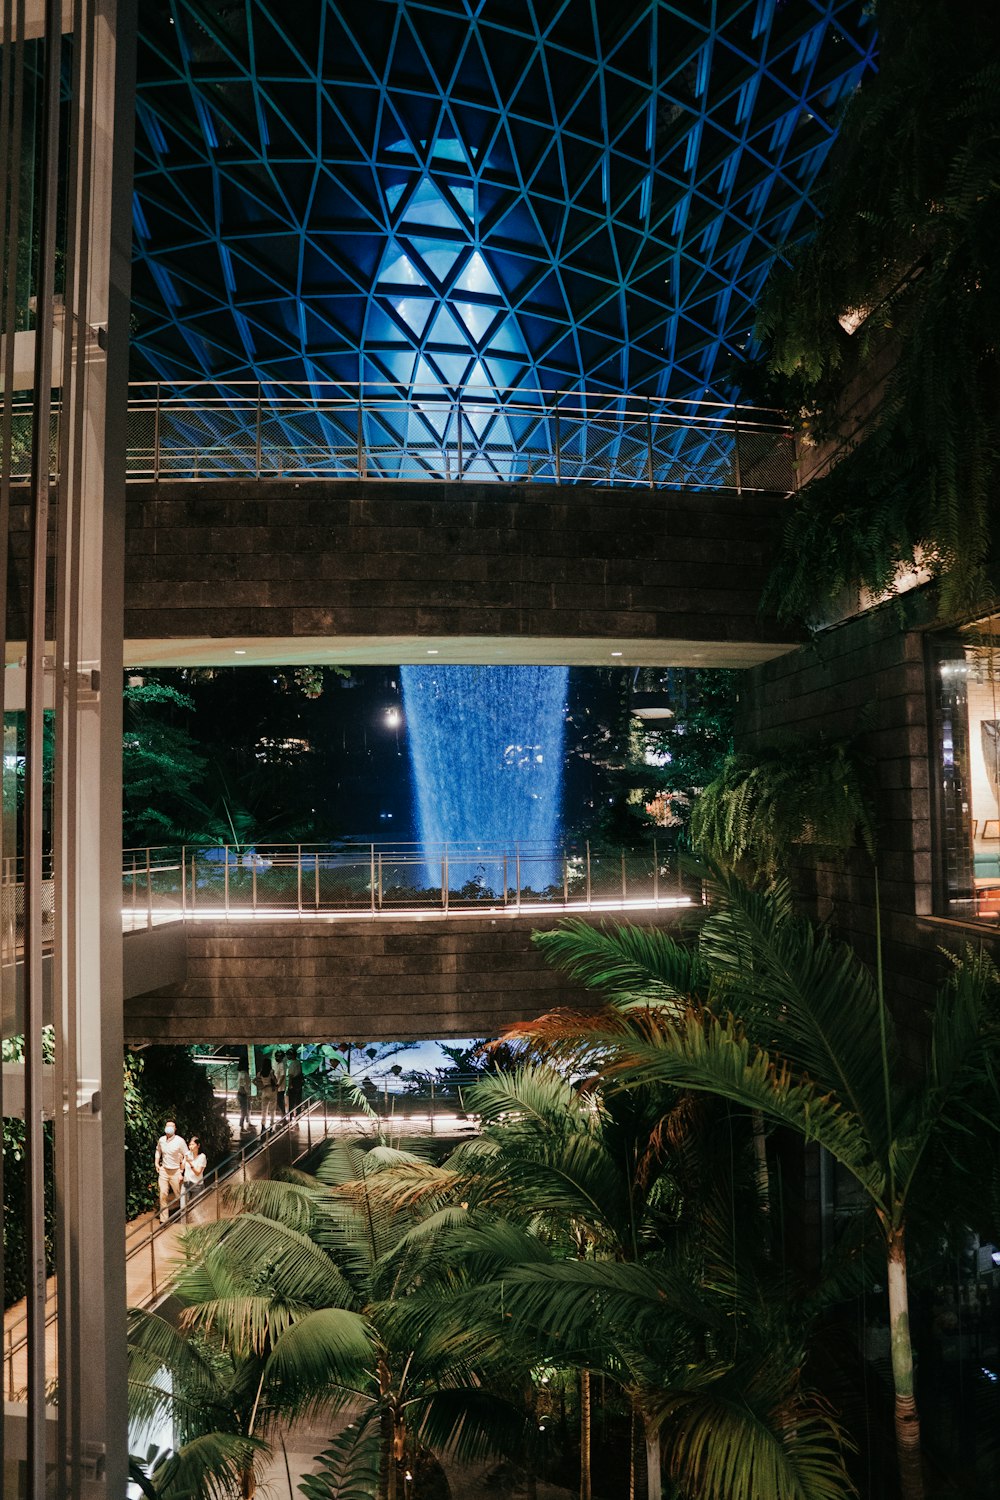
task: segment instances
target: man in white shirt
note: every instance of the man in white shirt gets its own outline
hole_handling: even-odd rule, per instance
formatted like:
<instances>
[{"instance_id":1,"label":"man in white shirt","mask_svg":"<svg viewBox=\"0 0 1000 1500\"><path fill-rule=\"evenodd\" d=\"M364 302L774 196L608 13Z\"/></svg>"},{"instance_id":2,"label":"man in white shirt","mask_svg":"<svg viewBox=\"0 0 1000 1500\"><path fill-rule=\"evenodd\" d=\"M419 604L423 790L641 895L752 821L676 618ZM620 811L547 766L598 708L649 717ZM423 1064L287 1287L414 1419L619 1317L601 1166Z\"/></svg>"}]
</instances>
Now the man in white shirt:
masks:
<instances>
[{"instance_id":1,"label":"man in white shirt","mask_svg":"<svg viewBox=\"0 0 1000 1500\"><path fill-rule=\"evenodd\" d=\"M175 1122L167 1119L163 1135L158 1139L155 1155L155 1163L158 1176L160 1223L166 1223L169 1216L169 1201L172 1192L180 1204L183 1181L184 1159L188 1151L187 1142L177 1134Z\"/></svg>"}]
</instances>

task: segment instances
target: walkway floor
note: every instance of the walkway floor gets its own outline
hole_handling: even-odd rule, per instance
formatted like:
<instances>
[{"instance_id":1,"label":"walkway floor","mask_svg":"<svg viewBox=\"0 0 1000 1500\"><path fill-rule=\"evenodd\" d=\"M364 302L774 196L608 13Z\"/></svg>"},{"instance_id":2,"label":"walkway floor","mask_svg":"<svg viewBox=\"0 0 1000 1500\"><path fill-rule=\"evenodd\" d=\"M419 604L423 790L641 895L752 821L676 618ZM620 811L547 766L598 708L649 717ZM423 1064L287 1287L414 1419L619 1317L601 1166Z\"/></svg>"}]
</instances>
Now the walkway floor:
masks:
<instances>
[{"instance_id":1,"label":"walkway floor","mask_svg":"<svg viewBox=\"0 0 1000 1500\"><path fill-rule=\"evenodd\" d=\"M172 1271L180 1258L180 1237L188 1227L214 1220L227 1212L225 1196L209 1188L188 1204L184 1213L176 1212L161 1232L156 1211L146 1211L126 1225L126 1294L128 1307L153 1306L166 1291ZM23 1298L4 1312L3 1389L7 1400L16 1400L28 1382L26 1350L23 1340L26 1328L26 1302ZM247 1157L246 1176L268 1176L273 1169L297 1158L307 1147L309 1131L304 1123L288 1131L276 1133L259 1153ZM57 1370L57 1297L56 1276L48 1278L46 1301L46 1381L55 1381ZM228 1115L234 1149L257 1145L257 1135L240 1138L238 1115ZM322 1137L323 1125L320 1119L317 1132ZM317 1128L314 1122L312 1134L315 1140ZM237 1180L235 1174L225 1180Z\"/></svg>"},{"instance_id":2,"label":"walkway floor","mask_svg":"<svg viewBox=\"0 0 1000 1500\"><path fill-rule=\"evenodd\" d=\"M240 1136L238 1111L227 1114L234 1151L247 1148L246 1176L269 1176L274 1169L297 1159L326 1134L353 1136L383 1131L394 1137L404 1132L407 1137L426 1135L452 1141L476 1130L473 1122L446 1109L433 1113L378 1120L360 1115L315 1114L288 1131L276 1131L260 1151L249 1155L260 1139L256 1131ZM126 1304L131 1307L154 1305L165 1293L174 1267L180 1257L180 1236L190 1226L208 1222L226 1213L225 1196L207 1188L159 1232L157 1212L148 1210L126 1225ZM25 1341L26 1303L24 1299L8 1308L4 1316L3 1389L7 1400L16 1400L28 1382ZM57 1370L56 1279L53 1275L47 1282L46 1319L46 1381L55 1381Z\"/></svg>"}]
</instances>

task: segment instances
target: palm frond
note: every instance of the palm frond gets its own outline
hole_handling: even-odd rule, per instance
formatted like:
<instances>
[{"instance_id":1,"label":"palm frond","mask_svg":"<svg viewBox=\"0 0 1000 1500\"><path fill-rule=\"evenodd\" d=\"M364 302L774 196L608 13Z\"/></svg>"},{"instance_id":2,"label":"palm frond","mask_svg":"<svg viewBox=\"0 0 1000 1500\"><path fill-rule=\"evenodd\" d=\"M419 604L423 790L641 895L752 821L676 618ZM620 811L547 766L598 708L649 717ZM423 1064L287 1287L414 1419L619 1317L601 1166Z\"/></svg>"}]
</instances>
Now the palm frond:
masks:
<instances>
[{"instance_id":1,"label":"palm frond","mask_svg":"<svg viewBox=\"0 0 1000 1500\"><path fill-rule=\"evenodd\" d=\"M353 1300L353 1290L340 1269L312 1237L290 1226L255 1213L244 1213L234 1220L224 1221L216 1243L204 1254L200 1269L202 1274L224 1278L229 1289L256 1288L265 1272L269 1289L297 1304L314 1306L336 1305ZM195 1300L190 1294L197 1283L197 1273L193 1270L182 1273L177 1282L177 1292L186 1300Z\"/></svg>"},{"instance_id":2,"label":"palm frond","mask_svg":"<svg viewBox=\"0 0 1000 1500\"><path fill-rule=\"evenodd\" d=\"M306 1233L314 1220L318 1187L276 1178L259 1178L229 1186L225 1192L227 1203L235 1215L250 1212Z\"/></svg>"},{"instance_id":3,"label":"palm frond","mask_svg":"<svg viewBox=\"0 0 1000 1500\"><path fill-rule=\"evenodd\" d=\"M198 1435L158 1463L149 1477L160 1500L230 1500L231 1495L243 1492L242 1476L253 1468L258 1459L269 1453L268 1445L257 1439L236 1434L215 1432Z\"/></svg>"},{"instance_id":4,"label":"palm frond","mask_svg":"<svg viewBox=\"0 0 1000 1500\"><path fill-rule=\"evenodd\" d=\"M511 1401L492 1389L468 1387L459 1389L441 1389L417 1398L407 1412L421 1440L434 1451L446 1453L461 1464L476 1464L497 1456L516 1457L522 1452L529 1433L529 1420L524 1407Z\"/></svg>"},{"instance_id":5,"label":"palm frond","mask_svg":"<svg viewBox=\"0 0 1000 1500\"><path fill-rule=\"evenodd\" d=\"M565 1131L580 1108L578 1097L572 1086L562 1074L552 1068L535 1064L527 1064L505 1073L491 1075L475 1083L466 1093L467 1109L486 1123L499 1122L508 1127L526 1118L534 1131Z\"/></svg>"},{"instance_id":6,"label":"palm frond","mask_svg":"<svg viewBox=\"0 0 1000 1500\"><path fill-rule=\"evenodd\" d=\"M787 887L764 891L752 890L735 878L718 875L712 881L714 906L702 936L703 953L724 986L727 1007L738 1014L761 1045L773 1048L821 1091L828 1092L852 1113L867 1136L873 1153L885 1161L890 1125L886 1112L886 1071L890 1085L900 1072L898 1050L891 1017L881 1014L882 1002L872 977L850 946L790 912ZM880 1041L884 1022L886 1045L885 1069Z\"/></svg>"},{"instance_id":7,"label":"palm frond","mask_svg":"<svg viewBox=\"0 0 1000 1500\"><path fill-rule=\"evenodd\" d=\"M603 1261L565 1261L544 1265L514 1267L502 1277L497 1290L504 1317L512 1319L514 1327L530 1327L566 1358L595 1368L604 1365L612 1351L628 1367L637 1353L645 1364L652 1357L666 1367L681 1366L691 1355L693 1330L723 1329L726 1316L698 1292L689 1271L667 1267Z\"/></svg>"},{"instance_id":8,"label":"palm frond","mask_svg":"<svg viewBox=\"0 0 1000 1500\"><path fill-rule=\"evenodd\" d=\"M703 1500L759 1500L764 1494L771 1500L844 1500L855 1494L843 1461L844 1435L826 1409L801 1397L780 1402L775 1409L760 1408L741 1381L740 1391L726 1390L726 1381L718 1380L704 1392L691 1396L669 1392L658 1406L666 1424L668 1470L687 1493L696 1494Z\"/></svg>"},{"instance_id":9,"label":"palm frond","mask_svg":"<svg viewBox=\"0 0 1000 1500\"><path fill-rule=\"evenodd\" d=\"M175 1383L191 1393L192 1399L208 1404L219 1395L217 1373L210 1359L171 1322L158 1313L133 1308L128 1315L128 1364L130 1388L130 1409L137 1419L144 1421L163 1414L165 1391L155 1383L160 1371L167 1371Z\"/></svg>"},{"instance_id":10,"label":"palm frond","mask_svg":"<svg viewBox=\"0 0 1000 1500\"><path fill-rule=\"evenodd\" d=\"M318 1470L301 1481L299 1487L306 1500L371 1500L378 1491L380 1472L380 1436L377 1424L373 1425L368 1412L359 1420L352 1423L338 1435L320 1457Z\"/></svg>"},{"instance_id":11,"label":"palm frond","mask_svg":"<svg viewBox=\"0 0 1000 1500\"><path fill-rule=\"evenodd\" d=\"M271 1399L278 1404L295 1406L306 1395L321 1392L330 1384L360 1384L375 1362L372 1327L361 1314L344 1308L323 1308L306 1315L288 1326L275 1341L265 1366L265 1377L276 1384L278 1394Z\"/></svg>"},{"instance_id":12,"label":"palm frond","mask_svg":"<svg viewBox=\"0 0 1000 1500\"><path fill-rule=\"evenodd\" d=\"M622 1040L620 1033L608 1042L618 1050L605 1067L608 1078L624 1086L655 1081L669 1082L679 1088L710 1093L752 1110L760 1110L767 1118L823 1145L858 1180L875 1202L884 1201L886 1187L884 1160L873 1156L871 1144L861 1121L849 1108L778 1054L773 1055L749 1040L741 1024L731 1016L722 1021L706 1010L691 1008L678 1023L649 1011L644 1022L645 1035Z\"/></svg>"},{"instance_id":13,"label":"palm frond","mask_svg":"<svg viewBox=\"0 0 1000 1500\"><path fill-rule=\"evenodd\" d=\"M695 946L680 942L658 929L624 925L596 927L578 918L567 920L551 931L533 933L533 942L540 947L548 961L588 987L603 990L622 1002L639 998L646 1003L666 1003L707 994L710 975Z\"/></svg>"}]
</instances>

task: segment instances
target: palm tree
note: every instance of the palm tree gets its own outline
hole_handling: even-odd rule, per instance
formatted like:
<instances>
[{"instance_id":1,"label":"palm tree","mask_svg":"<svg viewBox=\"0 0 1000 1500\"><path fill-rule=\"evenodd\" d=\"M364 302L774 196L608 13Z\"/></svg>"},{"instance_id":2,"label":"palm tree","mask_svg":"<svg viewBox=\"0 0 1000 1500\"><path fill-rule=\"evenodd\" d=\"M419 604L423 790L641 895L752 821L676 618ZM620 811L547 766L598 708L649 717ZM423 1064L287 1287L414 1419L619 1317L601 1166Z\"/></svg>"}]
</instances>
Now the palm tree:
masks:
<instances>
[{"instance_id":1,"label":"palm tree","mask_svg":"<svg viewBox=\"0 0 1000 1500\"><path fill-rule=\"evenodd\" d=\"M182 1435L179 1449L157 1461L152 1474L158 1496L234 1494L248 1500L257 1492L257 1462L270 1453L269 1437L279 1425L324 1402L331 1385L360 1377L371 1352L368 1326L360 1313L343 1305L343 1278L328 1256L300 1228L309 1214L308 1195L293 1188L281 1237L271 1236L269 1221L260 1213L246 1213L205 1231L188 1232L186 1261L175 1279L175 1295L183 1307L179 1328L161 1314L133 1311L130 1315L130 1410L134 1420L167 1416ZM164 1389L159 1375L170 1375L173 1388Z\"/></svg>"},{"instance_id":2,"label":"palm tree","mask_svg":"<svg viewBox=\"0 0 1000 1500\"><path fill-rule=\"evenodd\" d=\"M839 1453L839 1430L801 1387L802 1337L788 1286L778 1287L766 1261L758 1277L754 1250L764 1231L747 1135L723 1108L656 1086L609 1094L592 1086L574 1087L550 1067L530 1066L477 1084L468 1104L483 1120L483 1138L460 1147L442 1167L415 1164L384 1175L378 1190L398 1203L428 1202L439 1256L453 1267L446 1314L434 1289L411 1300L403 1316L431 1319L445 1338L448 1316L457 1330L510 1340L512 1331L534 1343L536 1366L555 1360L584 1372L599 1371L622 1389L641 1423L646 1448L647 1496L660 1500L663 1458L685 1493L707 1500L817 1500L850 1492ZM443 1204L461 1201L464 1217L447 1217ZM736 1257L733 1214L741 1213L740 1253Z\"/></svg>"},{"instance_id":3,"label":"palm tree","mask_svg":"<svg viewBox=\"0 0 1000 1500\"><path fill-rule=\"evenodd\" d=\"M188 1233L188 1260L176 1278L174 1292L182 1304L182 1333L149 1316L137 1320L136 1342L149 1366L174 1369L179 1353L205 1342L232 1375L231 1424L247 1438L265 1436L281 1423L310 1412L353 1410L352 1437L342 1436L330 1448L310 1493L335 1495L346 1473L359 1485L374 1468L379 1500L396 1500L403 1470L415 1471L424 1447L446 1449L465 1459L478 1458L519 1441L524 1416L489 1379L508 1375L512 1361L497 1347L489 1364L469 1339L440 1339L433 1327L412 1338L392 1316L394 1304L429 1274L428 1253L413 1215L388 1212L369 1189L370 1181L388 1166L406 1164L410 1156L381 1145L367 1152L352 1144L329 1148L314 1177L288 1172L285 1180L244 1184L235 1194L243 1211L235 1217ZM240 1494L254 1494L253 1465L247 1465Z\"/></svg>"},{"instance_id":4,"label":"palm tree","mask_svg":"<svg viewBox=\"0 0 1000 1500\"><path fill-rule=\"evenodd\" d=\"M663 1101L648 1090L617 1098L612 1107L588 1091L576 1090L555 1070L535 1066L485 1079L469 1092L468 1107L484 1122L485 1134L461 1159L463 1170L476 1172L468 1189L471 1206L497 1211L540 1232L551 1243L560 1244L579 1260L636 1260L640 1253L640 1239L650 1231L649 1217L664 1162L652 1148L652 1137L664 1114ZM579 1368L580 1434L580 1500L591 1500L591 1369L585 1364Z\"/></svg>"},{"instance_id":5,"label":"palm tree","mask_svg":"<svg viewBox=\"0 0 1000 1500\"><path fill-rule=\"evenodd\" d=\"M938 1152L985 1128L995 1132L997 1066L1000 1062L1000 1034L995 1015L996 972L986 960L970 956L955 966L939 992L921 1068L908 1072L881 987L848 946L793 914L787 886L754 893L732 878L715 880L715 905L694 954L658 932L593 932L578 925L535 937L550 959L587 983L609 990L620 1004L597 1017L563 1014L517 1030L519 1035L599 1068L620 1087L662 1082L719 1095L819 1144L855 1179L874 1208L886 1254L898 1464L906 1500L922 1500L923 1482L908 1303L906 1235L910 1202Z\"/></svg>"}]
</instances>

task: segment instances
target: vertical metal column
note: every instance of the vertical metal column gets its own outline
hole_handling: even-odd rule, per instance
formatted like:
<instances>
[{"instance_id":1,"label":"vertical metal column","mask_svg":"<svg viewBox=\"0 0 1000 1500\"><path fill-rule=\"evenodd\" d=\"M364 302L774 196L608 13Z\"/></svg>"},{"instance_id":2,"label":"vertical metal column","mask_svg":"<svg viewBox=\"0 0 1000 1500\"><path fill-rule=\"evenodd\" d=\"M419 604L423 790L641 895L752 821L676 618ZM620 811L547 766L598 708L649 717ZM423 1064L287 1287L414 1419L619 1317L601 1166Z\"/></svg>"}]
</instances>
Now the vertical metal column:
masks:
<instances>
[{"instance_id":1,"label":"vertical metal column","mask_svg":"<svg viewBox=\"0 0 1000 1500\"><path fill-rule=\"evenodd\" d=\"M17 315L17 278L14 271L20 238L20 171L15 168L22 160L22 127L24 96L24 3L4 0L0 12L3 47L0 62L0 270L6 271L6 294L0 307L0 330L3 334L4 365L0 375L0 642L6 658L7 578L10 506L13 448L12 404L15 362L15 331ZM8 814L6 755L3 771L3 806L0 812L0 848L3 876L0 891L8 904L0 926L0 1000L4 1012L14 1005L15 964L14 887L16 880L16 836L14 816ZM5 1293L4 1237L0 1236L0 1294ZM4 1423L0 1421L0 1473L4 1472L6 1457ZM8 1395L13 1400L13 1350L8 1354ZM5 704L5 672L0 673L0 724ZM0 1119L3 1111L3 1081L0 1069ZM3 1187L3 1157L0 1151L0 1192ZM7 730L4 726L4 751L7 747Z\"/></svg>"},{"instance_id":2,"label":"vertical metal column","mask_svg":"<svg viewBox=\"0 0 1000 1500\"><path fill-rule=\"evenodd\" d=\"M27 615L24 826L24 994L25 1142L27 1281L27 1482L30 1495L43 1495L46 1487L46 1364L45 1331L46 1274L44 1122L42 1090L44 1009L43 974L44 731L50 483L49 437L52 409L55 262L57 246L57 205L61 166L59 123L61 64L61 16L58 0L45 0L38 246L35 286L34 374L33 379L29 567Z\"/></svg>"},{"instance_id":3,"label":"vertical metal column","mask_svg":"<svg viewBox=\"0 0 1000 1500\"><path fill-rule=\"evenodd\" d=\"M357 419L357 460L358 476L361 480L367 477L367 467L364 440L363 417L363 404L359 388Z\"/></svg>"},{"instance_id":4,"label":"vertical metal column","mask_svg":"<svg viewBox=\"0 0 1000 1500\"><path fill-rule=\"evenodd\" d=\"M127 1425L124 1233L122 968L120 862L124 520L134 90L135 0L75 0L72 116L75 133L67 196L65 362L62 377L56 613L56 672L55 841L57 902L53 989L61 1105L56 1122L57 1239L59 1247L60 1491L74 1497L120 1497L127 1480Z\"/></svg>"}]
</instances>

